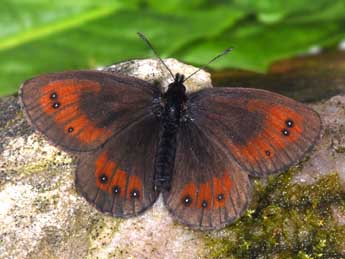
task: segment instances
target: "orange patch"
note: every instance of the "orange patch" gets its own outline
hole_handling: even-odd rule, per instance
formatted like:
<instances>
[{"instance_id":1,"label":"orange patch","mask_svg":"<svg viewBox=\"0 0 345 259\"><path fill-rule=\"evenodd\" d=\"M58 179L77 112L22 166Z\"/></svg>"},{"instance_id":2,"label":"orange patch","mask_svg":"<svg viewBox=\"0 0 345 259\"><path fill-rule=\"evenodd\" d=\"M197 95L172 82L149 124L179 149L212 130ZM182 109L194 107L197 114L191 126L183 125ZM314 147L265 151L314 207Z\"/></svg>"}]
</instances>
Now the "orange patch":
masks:
<instances>
[{"instance_id":1,"label":"orange patch","mask_svg":"<svg viewBox=\"0 0 345 259\"><path fill-rule=\"evenodd\" d=\"M229 174L225 172L222 179L223 185L225 189L225 191L229 192L230 188L231 190L232 184L232 180L231 180L229 175L227 175Z\"/></svg>"},{"instance_id":2,"label":"orange patch","mask_svg":"<svg viewBox=\"0 0 345 259\"><path fill-rule=\"evenodd\" d=\"M96 176L99 175L99 174L102 169L104 165L108 159L106 152L104 152L99 155L97 161L96 159L95 168L95 172Z\"/></svg>"},{"instance_id":3,"label":"orange patch","mask_svg":"<svg viewBox=\"0 0 345 259\"><path fill-rule=\"evenodd\" d=\"M73 93L79 92L81 90L86 91L90 91L99 92L101 88L99 83L89 80L88 80L87 80L65 79L67 80L60 80L50 83L42 88L41 89L41 94L50 96L51 93L56 92L58 93L61 88L63 88L63 94L65 95L69 95Z\"/></svg>"},{"instance_id":4,"label":"orange patch","mask_svg":"<svg viewBox=\"0 0 345 259\"><path fill-rule=\"evenodd\" d=\"M270 157L274 157L274 151L266 141L269 140L277 149L284 149L289 143L298 141L303 131L302 124L303 126L303 117L296 112L282 105L270 105L260 100L253 100L248 103L247 108L251 111L257 111L264 112L266 115L263 122L263 130L257 134L254 138L250 139L247 145L240 147L236 147L230 143L227 144L231 150L238 148L240 152L247 160L250 164L257 164L257 161ZM293 120L293 127L289 128L286 124L287 120ZM284 136L282 133L283 128L289 131L289 136ZM270 152L269 156L266 155L266 151Z\"/></svg>"},{"instance_id":5,"label":"orange patch","mask_svg":"<svg viewBox=\"0 0 345 259\"><path fill-rule=\"evenodd\" d=\"M107 190L110 184L110 180L112 176L114 170L116 166L115 162L108 160L108 159L105 153L102 153L96 161L96 165L95 163L96 168L95 172L96 180L96 186L102 190L105 191ZM108 180L104 183L100 182L99 178L103 175L105 175L106 176Z\"/></svg>"},{"instance_id":6,"label":"orange patch","mask_svg":"<svg viewBox=\"0 0 345 259\"><path fill-rule=\"evenodd\" d=\"M198 208L203 208L202 205L202 204L205 200L208 204L206 208L207 209L211 208L212 206L212 197L211 186L209 182L204 183L200 184L199 188L198 197Z\"/></svg>"},{"instance_id":7,"label":"orange patch","mask_svg":"<svg viewBox=\"0 0 345 259\"><path fill-rule=\"evenodd\" d=\"M214 177L213 180L214 195L213 199L214 203L214 207L215 209L224 207L225 206L225 202L229 195L232 187L232 182L227 172L226 171L221 179ZM218 195L219 195L221 194L223 195L223 199L222 200L218 200Z\"/></svg>"},{"instance_id":8,"label":"orange patch","mask_svg":"<svg viewBox=\"0 0 345 259\"><path fill-rule=\"evenodd\" d=\"M104 140L111 136L112 134L112 132L108 129L102 128L98 128L89 122L89 121L87 122L91 124L86 125L86 127L82 129L82 131L78 136L79 140L84 143L91 143L97 140L103 139Z\"/></svg>"},{"instance_id":9,"label":"orange patch","mask_svg":"<svg viewBox=\"0 0 345 259\"><path fill-rule=\"evenodd\" d=\"M76 80L70 79L68 80L62 80L53 82L42 88L41 93L40 104L43 111L48 114L54 114L54 120L60 125L79 115L80 116L68 124L64 128L64 132L68 132L69 127L73 128L73 131L68 134L71 136L76 136L81 142L89 144L97 140L101 137L105 139L111 136L111 131L103 128L97 128L96 125L89 120L86 115L80 113L78 103L81 92L88 91L98 93L101 89L100 84L96 82L88 80ZM60 103L60 108L53 108L53 103ZM53 100L50 98L52 93L56 93L57 97ZM65 108L66 105L70 105Z\"/></svg>"},{"instance_id":10,"label":"orange patch","mask_svg":"<svg viewBox=\"0 0 345 259\"><path fill-rule=\"evenodd\" d=\"M76 117L80 112L77 108L77 106L73 105L57 111L57 113L54 118L57 123L62 124Z\"/></svg>"},{"instance_id":11,"label":"orange patch","mask_svg":"<svg viewBox=\"0 0 345 259\"><path fill-rule=\"evenodd\" d=\"M88 144L100 139L105 139L111 136L112 133L111 130L103 128L98 128L92 123L90 121L85 115L81 115L80 117L72 121L66 125L65 125L64 130L66 133L71 126L74 130L70 133L69 132L70 136L76 136L81 142L86 143Z\"/></svg>"},{"instance_id":12,"label":"orange patch","mask_svg":"<svg viewBox=\"0 0 345 259\"><path fill-rule=\"evenodd\" d=\"M40 105L44 112L49 114L57 112L59 108L55 109L51 106L56 102L60 103L60 107L63 107L65 105L78 102L81 91L89 91L98 92L100 91L100 87L99 83L87 80L75 80L71 79L69 80L62 80L53 82L47 85L41 89ZM52 93L57 93L57 98L52 100L50 97Z\"/></svg>"},{"instance_id":13,"label":"orange patch","mask_svg":"<svg viewBox=\"0 0 345 259\"><path fill-rule=\"evenodd\" d=\"M226 206L225 205L225 192L221 179L214 177L213 176L213 180L214 196L213 198L214 202L214 208L218 208ZM224 198L224 199L219 201L217 198L219 194L223 194Z\"/></svg>"},{"instance_id":14,"label":"orange patch","mask_svg":"<svg viewBox=\"0 0 345 259\"><path fill-rule=\"evenodd\" d=\"M181 192L180 197L180 199L182 203L186 196L190 196L191 200L192 200L190 205L189 206L189 207L193 207L195 203L196 199L196 188L195 184L191 183L186 185L185 186Z\"/></svg>"},{"instance_id":15,"label":"orange patch","mask_svg":"<svg viewBox=\"0 0 345 259\"><path fill-rule=\"evenodd\" d=\"M111 183L109 187L108 192L112 193L113 191L112 187L116 186L120 187L120 191L119 195L122 197L126 196L125 195L125 191L127 180L127 173L124 171L120 169L117 169L115 174L111 181Z\"/></svg>"},{"instance_id":16,"label":"orange patch","mask_svg":"<svg viewBox=\"0 0 345 259\"><path fill-rule=\"evenodd\" d=\"M133 190L137 190L139 193L139 199L141 199L143 194L142 189L142 183L139 177L135 176L130 176L129 179L128 187L127 192L127 197L130 198L132 197L130 195Z\"/></svg>"},{"instance_id":17,"label":"orange patch","mask_svg":"<svg viewBox=\"0 0 345 259\"><path fill-rule=\"evenodd\" d=\"M248 147L249 146L243 146L235 145L230 141L226 139L224 141L227 146L238 159L245 158L247 162L248 161L252 163L256 163L256 157L250 151Z\"/></svg>"},{"instance_id":18,"label":"orange patch","mask_svg":"<svg viewBox=\"0 0 345 259\"><path fill-rule=\"evenodd\" d=\"M81 115L81 116L75 119L66 125L65 124L64 131L65 132L67 132L68 128L71 127L75 130L74 131L68 134L71 136L74 136L82 133L79 132L85 131L85 126L86 128L89 122L88 118L84 115Z\"/></svg>"}]
</instances>

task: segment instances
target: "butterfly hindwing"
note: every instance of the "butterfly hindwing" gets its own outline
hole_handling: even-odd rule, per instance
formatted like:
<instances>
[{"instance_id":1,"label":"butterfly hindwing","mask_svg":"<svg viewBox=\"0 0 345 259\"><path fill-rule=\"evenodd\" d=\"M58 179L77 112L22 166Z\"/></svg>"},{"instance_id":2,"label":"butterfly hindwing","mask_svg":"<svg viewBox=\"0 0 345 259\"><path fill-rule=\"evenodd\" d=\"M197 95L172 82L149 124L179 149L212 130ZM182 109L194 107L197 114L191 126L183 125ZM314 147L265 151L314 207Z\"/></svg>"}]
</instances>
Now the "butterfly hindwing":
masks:
<instances>
[{"instance_id":1,"label":"butterfly hindwing","mask_svg":"<svg viewBox=\"0 0 345 259\"><path fill-rule=\"evenodd\" d=\"M148 83L142 80L117 74L98 71L72 71L68 72L56 73L39 76L27 81L22 85L20 93L21 100L28 118L31 123L38 130L46 136L55 144L59 145L68 151L85 151L92 150L98 147L110 138L149 112L150 112L152 101L154 96L159 96L159 90Z\"/></svg>"},{"instance_id":2,"label":"butterfly hindwing","mask_svg":"<svg viewBox=\"0 0 345 259\"><path fill-rule=\"evenodd\" d=\"M102 212L106 212L118 217L130 217L141 213L151 206L157 198L158 193L154 191L153 181L154 173L154 159L158 138L159 123L153 115L148 115L114 137L101 148L97 151L80 154L76 175L76 186L80 193L92 204Z\"/></svg>"},{"instance_id":3,"label":"butterfly hindwing","mask_svg":"<svg viewBox=\"0 0 345 259\"><path fill-rule=\"evenodd\" d=\"M181 222L193 228L200 229L215 229L223 227L240 217L243 213L247 206L249 197L250 187L248 176L231 157L226 154L222 149L203 133L194 123L189 121L181 124L177 138L177 147L175 164L170 191L163 193L165 203L170 212Z\"/></svg>"},{"instance_id":4,"label":"butterfly hindwing","mask_svg":"<svg viewBox=\"0 0 345 259\"><path fill-rule=\"evenodd\" d=\"M262 176L281 171L298 162L314 145L320 137L321 123L318 114L308 107L289 98L270 92L256 89L234 88L218 88L214 89L206 89L190 95L187 113L194 123L223 147L246 171L255 176Z\"/></svg>"}]
</instances>

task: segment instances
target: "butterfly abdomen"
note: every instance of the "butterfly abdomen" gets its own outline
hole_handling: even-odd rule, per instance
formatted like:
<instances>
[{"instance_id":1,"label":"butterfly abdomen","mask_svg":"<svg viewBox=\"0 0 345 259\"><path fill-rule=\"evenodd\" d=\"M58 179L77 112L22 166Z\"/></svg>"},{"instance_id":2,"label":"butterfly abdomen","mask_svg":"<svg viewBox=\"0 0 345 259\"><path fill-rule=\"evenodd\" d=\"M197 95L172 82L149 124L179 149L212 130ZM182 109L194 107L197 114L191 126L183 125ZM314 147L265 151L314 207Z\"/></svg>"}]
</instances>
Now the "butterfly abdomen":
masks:
<instances>
[{"instance_id":1,"label":"butterfly abdomen","mask_svg":"<svg viewBox=\"0 0 345 259\"><path fill-rule=\"evenodd\" d=\"M175 157L177 142L177 134L179 127L182 108L187 98L185 92L185 87L183 83L184 76L177 74L174 82L170 84L168 90L163 96L164 102L163 113L161 119L159 139L155 161L155 189L161 191L168 191L170 188L172 173L174 166Z\"/></svg>"},{"instance_id":2,"label":"butterfly abdomen","mask_svg":"<svg viewBox=\"0 0 345 259\"><path fill-rule=\"evenodd\" d=\"M164 114L161 122L159 140L156 156L155 165L155 186L157 190L169 190L170 188L171 179L172 171L174 164L176 149L176 140L177 132L179 127L179 123L177 119L173 119L170 117L164 116Z\"/></svg>"}]
</instances>

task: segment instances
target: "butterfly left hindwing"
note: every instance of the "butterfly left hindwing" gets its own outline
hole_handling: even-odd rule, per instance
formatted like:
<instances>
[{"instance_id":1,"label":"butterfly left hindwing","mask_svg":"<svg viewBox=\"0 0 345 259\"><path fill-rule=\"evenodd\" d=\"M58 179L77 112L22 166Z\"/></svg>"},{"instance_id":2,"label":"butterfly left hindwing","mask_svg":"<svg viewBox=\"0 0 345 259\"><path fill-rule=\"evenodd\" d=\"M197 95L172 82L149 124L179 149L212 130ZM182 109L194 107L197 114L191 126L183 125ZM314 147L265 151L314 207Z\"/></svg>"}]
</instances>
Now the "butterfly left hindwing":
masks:
<instances>
[{"instance_id":1,"label":"butterfly left hindwing","mask_svg":"<svg viewBox=\"0 0 345 259\"><path fill-rule=\"evenodd\" d=\"M137 215L149 208L155 201L158 195L154 190L154 161L158 137L159 121L150 113L111 139L103 147L96 151L80 154L76 175L76 187L88 201L96 206L100 211L109 213L118 217L129 217Z\"/></svg>"}]
</instances>

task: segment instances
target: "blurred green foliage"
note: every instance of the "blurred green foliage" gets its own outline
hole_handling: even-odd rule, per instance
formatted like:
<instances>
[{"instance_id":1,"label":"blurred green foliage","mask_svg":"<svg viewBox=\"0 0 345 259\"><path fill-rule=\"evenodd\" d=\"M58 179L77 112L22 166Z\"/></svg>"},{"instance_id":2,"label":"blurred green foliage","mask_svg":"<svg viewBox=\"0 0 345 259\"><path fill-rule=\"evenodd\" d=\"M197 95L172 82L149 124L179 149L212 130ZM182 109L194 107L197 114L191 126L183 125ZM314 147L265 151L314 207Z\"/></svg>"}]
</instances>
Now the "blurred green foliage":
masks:
<instances>
[{"instance_id":1,"label":"blurred green foliage","mask_svg":"<svg viewBox=\"0 0 345 259\"><path fill-rule=\"evenodd\" d=\"M16 92L20 84L24 80L41 73L74 69L85 69L119 62L127 59L152 57L152 53L136 35L137 31L143 32L151 41L163 57L174 57L183 61L198 65L203 64L227 47L232 46L236 49L229 55L213 64L213 68L235 67L257 71L264 71L275 60L304 53L313 46L327 47L336 45L340 40L345 39L345 0L288 0L264 0L260 1L248 0L131 0L126 1L114 0L95 1L91 0L0 0L0 95L8 95Z\"/></svg>"}]
</instances>

